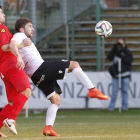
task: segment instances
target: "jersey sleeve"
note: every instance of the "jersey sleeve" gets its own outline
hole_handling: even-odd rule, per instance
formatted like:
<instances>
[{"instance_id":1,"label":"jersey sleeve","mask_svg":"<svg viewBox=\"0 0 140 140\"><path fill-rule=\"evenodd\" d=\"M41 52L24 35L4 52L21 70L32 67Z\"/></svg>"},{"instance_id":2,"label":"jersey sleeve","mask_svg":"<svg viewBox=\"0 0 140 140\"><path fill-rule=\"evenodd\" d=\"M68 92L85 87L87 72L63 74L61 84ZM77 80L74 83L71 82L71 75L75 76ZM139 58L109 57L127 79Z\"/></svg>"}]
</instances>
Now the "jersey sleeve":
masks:
<instances>
[{"instance_id":1,"label":"jersey sleeve","mask_svg":"<svg viewBox=\"0 0 140 140\"><path fill-rule=\"evenodd\" d=\"M20 45L24 39L28 37L23 33L17 33L15 34L14 34L12 39L10 40L13 40L19 43Z\"/></svg>"},{"instance_id":2,"label":"jersey sleeve","mask_svg":"<svg viewBox=\"0 0 140 140\"><path fill-rule=\"evenodd\" d=\"M12 39L12 35L9 30L9 29L5 27L7 26L3 26L1 31L0 34L0 47L2 47L4 45L9 44L11 39Z\"/></svg>"}]
</instances>

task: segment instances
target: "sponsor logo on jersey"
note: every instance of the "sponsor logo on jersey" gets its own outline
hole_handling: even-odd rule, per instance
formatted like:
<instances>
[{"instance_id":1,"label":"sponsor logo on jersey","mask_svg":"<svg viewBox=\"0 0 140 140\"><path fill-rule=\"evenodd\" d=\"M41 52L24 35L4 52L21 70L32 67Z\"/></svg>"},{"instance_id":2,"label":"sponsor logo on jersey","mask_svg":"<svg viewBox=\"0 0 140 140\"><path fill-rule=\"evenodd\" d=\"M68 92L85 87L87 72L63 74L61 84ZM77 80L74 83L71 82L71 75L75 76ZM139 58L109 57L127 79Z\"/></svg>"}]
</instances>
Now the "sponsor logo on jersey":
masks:
<instances>
[{"instance_id":1,"label":"sponsor logo on jersey","mask_svg":"<svg viewBox=\"0 0 140 140\"><path fill-rule=\"evenodd\" d=\"M63 73L63 71L59 70L58 72L59 74Z\"/></svg>"},{"instance_id":2,"label":"sponsor logo on jersey","mask_svg":"<svg viewBox=\"0 0 140 140\"><path fill-rule=\"evenodd\" d=\"M5 29L2 29L1 32L6 32Z\"/></svg>"},{"instance_id":3,"label":"sponsor logo on jersey","mask_svg":"<svg viewBox=\"0 0 140 140\"><path fill-rule=\"evenodd\" d=\"M37 83L36 86L38 87L41 82L44 81L45 75L42 75L40 79Z\"/></svg>"}]
</instances>

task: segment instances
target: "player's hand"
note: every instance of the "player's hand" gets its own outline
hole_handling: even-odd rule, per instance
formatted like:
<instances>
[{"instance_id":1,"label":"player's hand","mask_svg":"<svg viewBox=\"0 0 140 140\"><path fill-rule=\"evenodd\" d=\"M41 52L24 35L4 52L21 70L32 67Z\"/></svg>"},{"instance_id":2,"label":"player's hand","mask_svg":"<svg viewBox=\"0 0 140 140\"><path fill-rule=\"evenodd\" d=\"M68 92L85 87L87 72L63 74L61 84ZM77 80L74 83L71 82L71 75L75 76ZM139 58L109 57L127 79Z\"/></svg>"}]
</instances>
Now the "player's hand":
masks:
<instances>
[{"instance_id":1,"label":"player's hand","mask_svg":"<svg viewBox=\"0 0 140 140\"><path fill-rule=\"evenodd\" d=\"M32 42L30 38L27 38L23 40L23 43L24 47L29 46L31 46Z\"/></svg>"},{"instance_id":2,"label":"player's hand","mask_svg":"<svg viewBox=\"0 0 140 140\"><path fill-rule=\"evenodd\" d=\"M20 55L19 57L18 55L17 60L17 66L16 64L17 69L22 70L20 69L24 69L25 65Z\"/></svg>"}]
</instances>

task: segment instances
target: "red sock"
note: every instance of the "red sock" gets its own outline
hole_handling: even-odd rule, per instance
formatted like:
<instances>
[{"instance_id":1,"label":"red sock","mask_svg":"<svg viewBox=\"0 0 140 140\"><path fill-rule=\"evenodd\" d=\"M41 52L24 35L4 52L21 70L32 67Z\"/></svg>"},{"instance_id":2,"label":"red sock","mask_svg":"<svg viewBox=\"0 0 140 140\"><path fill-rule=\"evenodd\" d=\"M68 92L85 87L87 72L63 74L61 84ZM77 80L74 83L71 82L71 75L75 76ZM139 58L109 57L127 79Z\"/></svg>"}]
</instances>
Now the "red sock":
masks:
<instances>
[{"instance_id":1,"label":"red sock","mask_svg":"<svg viewBox=\"0 0 140 140\"><path fill-rule=\"evenodd\" d=\"M10 104L8 104L1 110L0 115L0 130L3 125L3 121L7 118L8 118L9 115L11 111L12 107Z\"/></svg>"},{"instance_id":2,"label":"red sock","mask_svg":"<svg viewBox=\"0 0 140 140\"><path fill-rule=\"evenodd\" d=\"M8 119L12 119L15 120L18 115L21 111L24 106L25 102L29 99L25 96L26 95L20 94L16 96L13 102L13 105L11 106L13 106L10 113L8 117Z\"/></svg>"}]
</instances>

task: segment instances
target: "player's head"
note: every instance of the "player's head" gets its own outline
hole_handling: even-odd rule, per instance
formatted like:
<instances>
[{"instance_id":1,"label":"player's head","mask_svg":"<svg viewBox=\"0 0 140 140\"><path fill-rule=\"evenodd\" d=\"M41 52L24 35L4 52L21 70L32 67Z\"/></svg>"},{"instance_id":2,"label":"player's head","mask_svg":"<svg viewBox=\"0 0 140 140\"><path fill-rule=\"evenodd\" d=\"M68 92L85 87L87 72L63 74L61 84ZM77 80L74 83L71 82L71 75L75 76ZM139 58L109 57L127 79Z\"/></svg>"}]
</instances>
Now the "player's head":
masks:
<instances>
[{"instance_id":1,"label":"player's head","mask_svg":"<svg viewBox=\"0 0 140 140\"><path fill-rule=\"evenodd\" d=\"M0 24L4 24L6 19L5 18L5 14L3 13L2 6L0 6Z\"/></svg>"},{"instance_id":2,"label":"player's head","mask_svg":"<svg viewBox=\"0 0 140 140\"><path fill-rule=\"evenodd\" d=\"M29 19L20 19L18 20L17 20L15 24L15 28L16 32L21 32L25 33L27 37L32 38L33 37L33 33L34 29L32 23L33 22Z\"/></svg>"}]
</instances>

